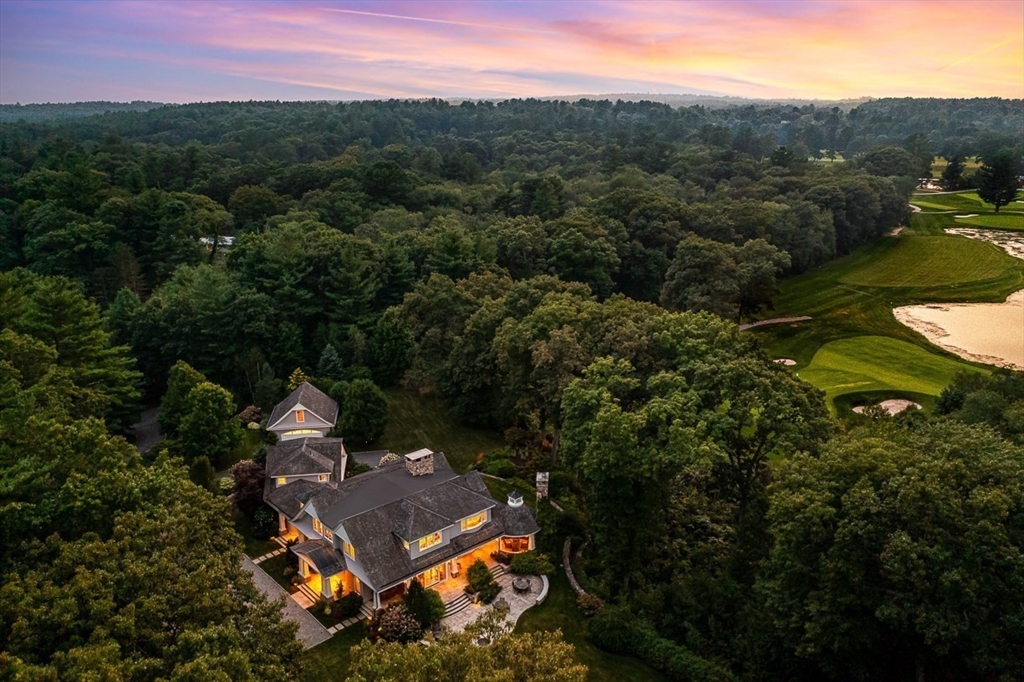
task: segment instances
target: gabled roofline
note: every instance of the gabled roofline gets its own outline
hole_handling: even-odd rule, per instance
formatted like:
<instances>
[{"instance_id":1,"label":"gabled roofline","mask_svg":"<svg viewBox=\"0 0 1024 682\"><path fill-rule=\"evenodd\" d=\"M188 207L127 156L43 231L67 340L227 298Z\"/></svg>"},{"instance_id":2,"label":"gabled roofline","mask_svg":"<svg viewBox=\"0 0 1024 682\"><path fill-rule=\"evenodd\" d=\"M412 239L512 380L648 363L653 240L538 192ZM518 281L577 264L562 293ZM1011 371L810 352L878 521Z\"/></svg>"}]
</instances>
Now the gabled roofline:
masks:
<instances>
[{"instance_id":1,"label":"gabled roofline","mask_svg":"<svg viewBox=\"0 0 1024 682\"><path fill-rule=\"evenodd\" d=\"M308 412L326 424L330 424L331 422L322 416L300 403L296 403L296 405L291 408L282 415L277 421L272 424L268 423L267 430L269 430L281 423L289 414L299 409Z\"/></svg>"}]
</instances>

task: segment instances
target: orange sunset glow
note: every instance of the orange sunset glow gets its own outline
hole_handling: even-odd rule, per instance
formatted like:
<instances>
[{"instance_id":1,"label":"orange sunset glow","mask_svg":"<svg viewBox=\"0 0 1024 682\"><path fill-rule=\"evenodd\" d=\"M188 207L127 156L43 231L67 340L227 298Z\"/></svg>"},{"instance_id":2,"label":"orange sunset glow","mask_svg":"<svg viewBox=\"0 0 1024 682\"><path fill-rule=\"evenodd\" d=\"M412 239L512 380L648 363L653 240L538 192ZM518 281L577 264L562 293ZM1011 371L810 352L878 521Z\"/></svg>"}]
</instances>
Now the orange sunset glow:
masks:
<instances>
[{"instance_id":1,"label":"orange sunset glow","mask_svg":"<svg viewBox=\"0 0 1024 682\"><path fill-rule=\"evenodd\" d=\"M4 103L85 99L188 101L216 99L343 99L438 96L495 98L586 93L643 92L712 94L760 98L839 98L897 96L1024 96L1024 3L1013 1L945 2L800 1L764 2L325 2L296 3L132 2L0 2L0 98Z\"/></svg>"}]
</instances>

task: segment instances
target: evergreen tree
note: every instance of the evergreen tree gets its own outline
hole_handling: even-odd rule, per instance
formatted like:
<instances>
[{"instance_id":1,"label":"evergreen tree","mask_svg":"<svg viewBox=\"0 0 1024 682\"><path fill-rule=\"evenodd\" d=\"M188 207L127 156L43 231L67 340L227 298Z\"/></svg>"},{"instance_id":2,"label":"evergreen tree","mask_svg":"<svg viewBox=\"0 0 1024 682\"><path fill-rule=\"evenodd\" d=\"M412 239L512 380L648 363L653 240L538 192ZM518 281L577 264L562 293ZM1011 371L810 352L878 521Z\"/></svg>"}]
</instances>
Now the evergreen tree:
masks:
<instances>
[{"instance_id":1,"label":"evergreen tree","mask_svg":"<svg viewBox=\"0 0 1024 682\"><path fill-rule=\"evenodd\" d=\"M317 367L317 376L328 378L335 381L339 381L344 379L344 367L340 357L332 344L327 344L320 356Z\"/></svg>"},{"instance_id":2,"label":"evergreen tree","mask_svg":"<svg viewBox=\"0 0 1024 682\"><path fill-rule=\"evenodd\" d=\"M299 366L289 375L288 390L293 391L301 385L301 384L309 382L309 378Z\"/></svg>"}]
</instances>

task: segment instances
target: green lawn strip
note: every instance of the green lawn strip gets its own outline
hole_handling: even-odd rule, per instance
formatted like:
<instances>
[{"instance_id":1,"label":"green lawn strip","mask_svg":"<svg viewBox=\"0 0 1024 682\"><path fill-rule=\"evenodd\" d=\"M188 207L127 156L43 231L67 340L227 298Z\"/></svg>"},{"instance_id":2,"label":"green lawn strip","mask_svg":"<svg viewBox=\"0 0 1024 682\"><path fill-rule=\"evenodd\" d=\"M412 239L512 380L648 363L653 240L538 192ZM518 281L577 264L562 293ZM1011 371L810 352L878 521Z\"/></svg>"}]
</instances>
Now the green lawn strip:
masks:
<instances>
[{"instance_id":1,"label":"green lawn strip","mask_svg":"<svg viewBox=\"0 0 1024 682\"><path fill-rule=\"evenodd\" d=\"M587 633L587 621L575 606L575 596L563 572L559 570L550 579L550 590L545 603L528 609L520 618L514 631L518 633L561 630L564 640L575 647L576 658L589 668L588 681L593 682L667 682L667 678L637 659L605 652L599 649L589 641Z\"/></svg>"},{"instance_id":2,"label":"green lawn strip","mask_svg":"<svg viewBox=\"0 0 1024 682\"><path fill-rule=\"evenodd\" d=\"M824 391L831 405L838 395L881 391L898 391L937 396L958 371L986 372L969 364L931 353L918 346L892 338L877 336L862 336L829 342L818 349L809 365L798 372L800 378Z\"/></svg>"},{"instance_id":3,"label":"green lawn strip","mask_svg":"<svg viewBox=\"0 0 1024 682\"><path fill-rule=\"evenodd\" d=\"M340 631L330 639L305 652L301 658L303 671L299 679L305 682L333 682L347 679L351 660L351 648L367 638L367 632L365 626L361 621Z\"/></svg>"},{"instance_id":4,"label":"green lawn strip","mask_svg":"<svg viewBox=\"0 0 1024 682\"><path fill-rule=\"evenodd\" d=\"M280 547L275 541L269 540L254 539L249 519L235 508L232 513L234 523L236 531L242 536L244 543L244 551L251 558L257 558Z\"/></svg>"},{"instance_id":5,"label":"green lawn strip","mask_svg":"<svg viewBox=\"0 0 1024 682\"><path fill-rule=\"evenodd\" d=\"M389 407L389 416L384 435L367 449L389 449L397 454L401 454L426 447L438 452L443 452L454 469L459 472L466 472L474 462L478 454L500 448L505 445L499 433L462 426L446 407L440 399L420 396L416 393L399 389L392 389L387 392ZM362 449L350 446L351 451Z\"/></svg>"},{"instance_id":6,"label":"green lawn strip","mask_svg":"<svg viewBox=\"0 0 1024 682\"><path fill-rule=\"evenodd\" d=\"M483 479L491 495L497 500L502 502L506 501L509 493L515 490L522 494L526 505L532 508L536 508L536 489L531 486L526 486L502 479L495 479L484 475Z\"/></svg>"},{"instance_id":7,"label":"green lawn strip","mask_svg":"<svg viewBox=\"0 0 1024 682\"><path fill-rule=\"evenodd\" d=\"M936 157L931 166L931 176L936 179L941 178L943 172L948 165L948 160L942 157ZM981 164L977 158L968 158L964 160L964 174L969 175L979 168Z\"/></svg>"},{"instance_id":8,"label":"green lawn strip","mask_svg":"<svg viewBox=\"0 0 1024 682\"><path fill-rule=\"evenodd\" d=\"M838 279L838 283L872 287L907 287L922 288L952 285L996 278L1015 265L1014 259L997 246L982 241L952 236L938 236L932 237L908 236L897 239L894 245L868 264L844 275Z\"/></svg>"},{"instance_id":9,"label":"green lawn strip","mask_svg":"<svg viewBox=\"0 0 1024 682\"><path fill-rule=\"evenodd\" d=\"M955 218L955 223L958 225L972 226L985 228L1015 231L1024 231L1024 213L1009 213L1003 212L998 214L991 214L979 215L968 218Z\"/></svg>"},{"instance_id":10,"label":"green lawn strip","mask_svg":"<svg viewBox=\"0 0 1024 682\"><path fill-rule=\"evenodd\" d=\"M227 458L223 463L223 470L228 470L231 466L240 461L247 459L251 459L256 452L263 444L263 435L261 431L255 430L243 429L243 436L239 444L229 454Z\"/></svg>"},{"instance_id":11,"label":"green lawn strip","mask_svg":"<svg viewBox=\"0 0 1024 682\"><path fill-rule=\"evenodd\" d=\"M976 191L970 190L956 193L923 193L911 195L910 203L918 206L926 210L949 210L967 212L991 212L995 209L994 205L983 201L978 195Z\"/></svg>"},{"instance_id":12,"label":"green lawn strip","mask_svg":"<svg viewBox=\"0 0 1024 682\"><path fill-rule=\"evenodd\" d=\"M290 593L295 589L284 576L283 572L287 565L287 559L284 553L266 560L258 565L261 569L273 578L280 585Z\"/></svg>"}]
</instances>

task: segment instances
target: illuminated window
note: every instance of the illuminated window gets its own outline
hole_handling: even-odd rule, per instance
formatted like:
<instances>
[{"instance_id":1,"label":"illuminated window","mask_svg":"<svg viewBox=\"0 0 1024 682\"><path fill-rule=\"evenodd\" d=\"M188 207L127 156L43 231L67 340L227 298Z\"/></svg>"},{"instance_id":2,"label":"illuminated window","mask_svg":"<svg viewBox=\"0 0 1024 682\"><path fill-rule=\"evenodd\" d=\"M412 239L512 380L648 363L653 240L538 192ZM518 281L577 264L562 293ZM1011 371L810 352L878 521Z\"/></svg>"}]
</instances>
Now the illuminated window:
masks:
<instances>
[{"instance_id":1,"label":"illuminated window","mask_svg":"<svg viewBox=\"0 0 1024 682\"><path fill-rule=\"evenodd\" d=\"M347 541L343 541L343 547L345 554L351 558L356 559L356 552L354 546Z\"/></svg>"},{"instance_id":2,"label":"illuminated window","mask_svg":"<svg viewBox=\"0 0 1024 682\"><path fill-rule=\"evenodd\" d=\"M286 482L287 482L285 477L280 477L278 478L277 479L277 484L278 486L282 486L286 484Z\"/></svg>"},{"instance_id":3,"label":"illuminated window","mask_svg":"<svg viewBox=\"0 0 1024 682\"><path fill-rule=\"evenodd\" d=\"M471 530L476 528L487 521L487 512L485 511L479 514L463 519L461 523L461 530L466 531Z\"/></svg>"},{"instance_id":4,"label":"illuminated window","mask_svg":"<svg viewBox=\"0 0 1024 682\"><path fill-rule=\"evenodd\" d=\"M314 429L298 429L285 432L283 435L289 437L301 435L307 435L320 434L320 432Z\"/></svg>"},{"instance_id":5,"label":"illuminated window","mask_svg":"<svg viewBox=\"0 0 1024 682\"><path fill-rule=\"evenodd\" d=\"M317 479L321 482L325 482L329 479L329 475L325 474L320 474Z\"/></svg>"},{"instance_id":6,"label":"illuminated window","mask_svg":"<svg viewBox=\"0 0 1024 682\"><path fill-rule=\"evenodd\" d=\"M405 549L409 549L410 547L410 545L408 541L404 541L403 539L403 545Z\"/></svg>"},{"instance_id":7,"label":"illuminated window","mask_svg":"<svg viewBox=\"0 0 1024 682\"><path fill-rule=\"evenodd\" d=\"M301 423L305 422L304 410L297 410L296 413L296 422Z\"/></svg>"},{"instance_id":8,"label":"illuminated window","mask_svg":"<svg viewBox=\"0 0 1024 682\"><path fill-rule=\"evenodd\" d=\"M441 543L442 536L440 532L436 532L432 534L419 539L419 548L421 551Z\"/></svg>"}]
</instances>

